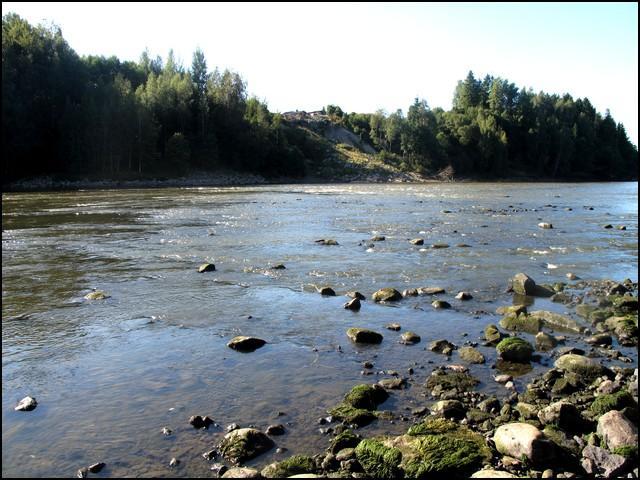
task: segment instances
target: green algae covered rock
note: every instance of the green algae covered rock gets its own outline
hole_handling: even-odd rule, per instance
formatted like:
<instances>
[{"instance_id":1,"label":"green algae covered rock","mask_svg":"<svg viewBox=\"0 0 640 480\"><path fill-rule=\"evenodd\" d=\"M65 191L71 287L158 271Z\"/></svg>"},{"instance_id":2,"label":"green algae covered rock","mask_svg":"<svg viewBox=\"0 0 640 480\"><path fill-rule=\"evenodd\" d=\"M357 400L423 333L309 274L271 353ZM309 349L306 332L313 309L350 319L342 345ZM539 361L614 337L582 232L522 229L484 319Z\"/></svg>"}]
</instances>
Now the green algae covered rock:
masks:
<instances>
[{"instance_id":1,"label":"green algae covered rock","mask_svg":"<svg viewBox=\"0 0 640 480\"><path fill-rule=\"evenodd\" d=\"M342 432L334 437L331 442L329 449L330 453L336 454L341 450L347 448L354 448L362 441L361 437L353 433L351 430L347 429Z\"/></svg>"},{"instance_id":2,"label":"green algae covered rock","mask_svg":"<svg viewBox=\"0 0 640 480\"><path fill-rule=\"evenodd\" d=\"M257 429L249 428L243 428L234 430L225 435L219 446L219 450L226 459L235 464L242 463L257 456L262 453L272 448L274 445L273 441L265 434Z\"/></svg>"},{"instance_id":3,"label":"green algae covered rock","mask_svg":"<svg viewBox=\"0 0 640 480\"><path fill-rule=\"evenodd\" d=\"M517 315L511 312L502 318L499 323L501 327L507 330L519 332L525 332L535 334L541 330L542 324L542 320L537 317L533 317L523 313L524 314Z\"/></svg>"},{"instance_id":4,"label":"green algae covered rock","mask_svg":"<svg viewBox=\"0 0 640 480\"><path fill-rule=\"evenodd\" d=\"M502 359L513 362L526 363L530 361L534 349L532 345L527 341L517 337L509 337L501 341L495 348Z\"/></svg>"},{"instance_id":5,"label":"green algae covered rock","mask_svg":"<svg viewBox=\"0 0 640 480\"><path fill-rule=\"evenodd\" d=\"M262 477L269 478L283 478L298 474L313 473L316 469L313 459L311 457L303 455L295 455L280 462L273 463L264 468L261 472Z\"/></svg>"},{"instance_id":6,"label":"green algae covered rock","mask_svg":"<svg viewBox=\"0 0 640 480\"><path fill-rule=\"evenodd\" d=\"M603 366L595 360L581 355L573 354L565 354L556 360L554 364L555 367L562 370L575 373L581 377L587 379L593 379L599 376L610 373L609 369Z\"/></svg>"},{"instance_id":7,"label":"green algae covered rock","mask_svg":"<svg viewBox=\"0 0 640 480\"><path fill-rule=\"evenodd\" d=\"M452 390L458 393L463 393L472 390L480 381L467 373L461 372L444 371L435 370L426 381L425 385L427 389L432 390L436 389L443 391L447 391Z\"/></svg>"},{"instance_id":8,"label":"green algae covered rock","mask_svg":"<svg viewBox=\"0 0 640 480\"><path fill-rule=\"evenodd\" d=\"M362 408L368 410L375 410L378 404L383 403L388 397L388 393L382 388L376 385L368 385L363 384L353 387L352 389L345 397L345 403L346 403L356 408Z\"/></svg>"},{"instance_id":9,"label":"green algae covered rock","mask_svg":"<svg viewBox=\"0 0 640 480\"><path fill-rule=\"evenodd\" d=\"M491 459L491 453L482 436L470 430L451 421L443 419L430 419L423 423L420 435L415 428L413 433L393 438L383 442L385 446L396 448L402 453L402 460L401 467L407 478L422 478L428 475L433 475L450 473L461 474L470 473L476 470Z\"/></svg>"},{"instance_id":10,"label":"green algae covered rock","mask_svg":"<svg viewBox=\"0 0 640 480\"><path fill-rule=\"evenodd\" d=\"M556 329L561 329L580 333L584 331L585 327L581 326L574 320L566 316L555 313L553 312L540 310L530 312L530 317L539 319L545 326Z\"/></svg>"},{"instance_id":11,"label":"green algae covered rock","mask_svg":"<svg viewBox=\"0 0 640 480\"><path fill-rule=\"evenodd\" d=\"M379 441L372 439L366 439L361 441L355 449L355 454L358 461L363 468L366 474L374 478L396 478L401 476L401 471L399 466L402 458L402 453L396 448L386 446Z\"/></svg>"},{"instance_id":12,"label":"green algae covered rock","mask_svg":"<svg viewBox=\"0 0 640 480\"><path fill-rule=\"evenodd\" d=\"M599 416L604 414L612 410L621 410L626 407L632 407L636 405L632 396L628 391L622 390L616 393L601 395L597 397L590 406L590 410Z\"/></svg>"},{"instance_id":13,"label":"green algae covered rock","mask_svg":"<svg viewBox=\"0 0 640 480\"><path fill-rule=\"evenodd\" d=\"M326 411L331 415L337 419L342 420L350 424L354 424L360 427L366 426L374 420L376 419L376 415L371 411L364 409L356 408L344 402Z\"/></svg>"},{"instance_id":14,"label":"green algae covered rock","mask_svg":"<svg viewBox=\"0 0 640 480\"><path fill-rule=\"evenodd\" d=\"M497 326L492 324L486 326L484 332L485 340L491 345L497 345L502 339L504 335L500 332Z\"/></svg>"}]
</instances>

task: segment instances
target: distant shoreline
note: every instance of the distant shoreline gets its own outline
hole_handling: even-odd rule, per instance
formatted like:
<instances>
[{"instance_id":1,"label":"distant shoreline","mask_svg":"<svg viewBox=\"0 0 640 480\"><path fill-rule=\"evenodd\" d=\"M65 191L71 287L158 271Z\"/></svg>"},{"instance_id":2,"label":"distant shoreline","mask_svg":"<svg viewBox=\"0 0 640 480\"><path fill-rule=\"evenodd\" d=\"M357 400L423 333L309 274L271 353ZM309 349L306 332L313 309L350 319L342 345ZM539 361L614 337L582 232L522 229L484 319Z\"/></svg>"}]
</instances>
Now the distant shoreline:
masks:
<instances>
[{"instance_id":1,"label":"distant shoreline","mask_svg":"<svg viewBox=\"0 0 640 480\"><path fill-rule=\"evenodd\" d=\"M49 177L37 177L10 182L2 185L2 193L91 190L108 189L185 188L210 187L241 187L265 185L292 184L347 184L378 183L397 184L401 183L414 184L473 183L495 182L501 183L609 183L609 181L586 179L559 179L524 177L490 178L456 178L445 180L429 177L423 177L413 174L393 174L388 176L372 174L364 174L339 178L324 178L308 176L301 178L266 178L260 175L238 172L208 173L171 178L119 179L56 179Z\"/></svg>"}]
</instances>

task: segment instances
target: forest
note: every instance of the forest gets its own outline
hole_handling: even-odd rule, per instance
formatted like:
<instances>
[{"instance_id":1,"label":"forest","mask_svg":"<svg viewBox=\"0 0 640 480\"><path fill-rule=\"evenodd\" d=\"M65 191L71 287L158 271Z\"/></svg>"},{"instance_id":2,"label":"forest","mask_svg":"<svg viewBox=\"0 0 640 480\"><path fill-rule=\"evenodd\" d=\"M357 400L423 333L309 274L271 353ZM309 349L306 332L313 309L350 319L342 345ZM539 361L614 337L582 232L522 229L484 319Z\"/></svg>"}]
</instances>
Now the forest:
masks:
<instances>
[{"instance_id":1,"label":"forest","mask_svg":"<svg viewBox=\"0 0 640 480\"><path fill-rule=\"evenodd\" d=\"M238 72L209 67L202 51L196 48L189 68L177 62L172 51L163 59L143 51L138 62L122 61L115 57L79 56L64 39L60 28L54 25L32 25L12 12L2 18L2 100L3 182L39 176L109 178L170 177L223 168L255 173L271 178L302 179L315 164L322 163L327 149L304 130L288 123L281 113L270 112L266 102L248 94L246 82ZM526 175L536 178L566 180L637 180L638 150L630 141L623 125L616 122L608 111L599 114L587 98L574 99L570 94L557 95L520 88L504 78L488 75L476 78L472 71L455 86L451 111L429 107L427 100L416 98L406 112L345 113L338 105L329 105L321 110L329 120L353 132L376 149L378 156L411 171L428 176L448 168L455 177L487 179Z\"/></svg>"}]
</instances>

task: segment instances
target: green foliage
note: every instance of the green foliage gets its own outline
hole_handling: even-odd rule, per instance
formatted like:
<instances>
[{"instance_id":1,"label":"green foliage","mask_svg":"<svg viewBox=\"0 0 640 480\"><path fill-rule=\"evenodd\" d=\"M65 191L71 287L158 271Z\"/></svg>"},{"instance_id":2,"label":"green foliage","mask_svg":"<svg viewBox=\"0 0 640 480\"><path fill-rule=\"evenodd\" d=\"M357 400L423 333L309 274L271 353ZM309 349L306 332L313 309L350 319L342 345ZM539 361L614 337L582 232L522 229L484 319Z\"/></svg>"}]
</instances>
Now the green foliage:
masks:
<instances>
[{"instance_id":1,"label":"green foliage","mask_svg":"<svg viewBox=\"0 0 640 480\"><path fill-rule=\"evenodd\" d=\"M627 458L636 459L638 458L638 447L635 445L631 446L622 446L614 448L612 453L623 456Z\"/></svg>"},{"instance_id":2,"label":"green foliage","mask_svg":"<svg viewBox=\"0 0 640 480\"><path fill-rule=\"evenodd\" d=\"M97 56L80 57L68 46L58 26L34 26L11 12L2 18L2 90L3 178L7 181L35 175L92 175L110 177L126 174L182 173L192 169L232 168L274 176L299 177L307 173L307 167L327 161L328 143L302 128L287 125L279 114L270 113L265 103L248 97L246 81L237 73L227 70L209 72L203 52L196 48L189 70L177 63L171 50L164 61L143 51L138 63ZM337 105L329 105L323 109L333 123L339 123L379 150L382 161L403 170L432 174L444 169L457 175L493 178L513 174L552 178L619 180L637 178L638 150L629 140L624 126L614 120L608 111L601 116L587 100L520 89L505 79L486 75L481 81L471 72L455 88L452 111L431 110L425 100L416 99L404 116L403 111L347 114ZM180 133L183 140L170 140Z\"/></svg>"}]
</instances>

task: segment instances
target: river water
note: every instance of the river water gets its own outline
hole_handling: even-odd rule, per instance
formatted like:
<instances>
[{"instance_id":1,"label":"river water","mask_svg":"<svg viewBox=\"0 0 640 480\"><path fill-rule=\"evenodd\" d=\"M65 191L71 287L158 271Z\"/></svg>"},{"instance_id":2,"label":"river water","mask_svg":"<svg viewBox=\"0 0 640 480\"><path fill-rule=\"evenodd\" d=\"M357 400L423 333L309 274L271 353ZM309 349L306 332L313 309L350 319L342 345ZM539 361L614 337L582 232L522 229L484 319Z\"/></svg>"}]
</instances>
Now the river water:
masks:
<instances>
[{"instance_id":1,"label":"river water","mask_svg":"<svg viewBox=\"0 0 640 480\"><path fill-rule=\"evenodd\" d=\"M274 440L286 453L268 452L247 464L259 467L297 453L315 454L327 447L330 437L319 432L318 420L355 384L374 382L389 375L361 376L363 360L373 361L376 371L395 370L409 379L409 389L394 392L380 408L404 415L407 409L431 404L422 385L435 365L446 363L445 357L424 349L432 340L445 338L458 345L478 340L485 325L499 321L495 308L513 303L505 288L509 278L522 271L541 283L564 282L569 271L584 279L638 280L638 183L558 184L462 183L454 184L395 184L289 185L231 188L195 188L2 194L2 476L72 476L78 468L100 461L108 465L98 476L212 476L202 454L220 440L228 423L264 428L271 423L283 423L288 433ZM411 297L393 305L374 304L369 298L376 289L388 286L398 289L441 285L452 310L435 311L431 297ZM495 349L479 346L488 364L471 366L471 372L481 380L478 390L506 397L508 392L491 379ZM382 344L365 347L352 344L344 332L351 326L371 328L385 335ZM225 346L232 336L256 335L269 343L252 353L239 353ZM379 420L361 430L364 435L404 432L407 422ZM358 313L342 309L349 290L358 290L368 297ZM193 414L210 415L220 426L198 432L187 423ZM520 392L532 376L554 361L547 353L531 372L515 379ZM40 402L33 412L17 412L12 408L27 394ZM398 344L399 334L409 329L423 338L414 347ZM565 313L565 306L538 298L534 308ZM91 301L82 298L94 288L106 292L111 298ZM313 286L331 285L337 297L322 297ZM217 271L200 274L196 270L204 261L214 263ZM475 297L466 303L453 298L462 289ZM621 348L637 368L637 351ZM338 246L316 245L320 238L336 239ZM400 333L383 328L390 321L402 324ZM423 247L410 245L409 238L425 238ZM172 470L167 463L176 456L182 463ZM554 229L539 229L538 222L552 222ZM373 235L385 235L386 241L369 242ZM432 249L433 243L448 243L450 248ZM174 431L169 437L160 432L165 425ZM281 262L287 269L268 269ZM461 362L455 351L450 363Z\"/></svg>"}]
</instances>

